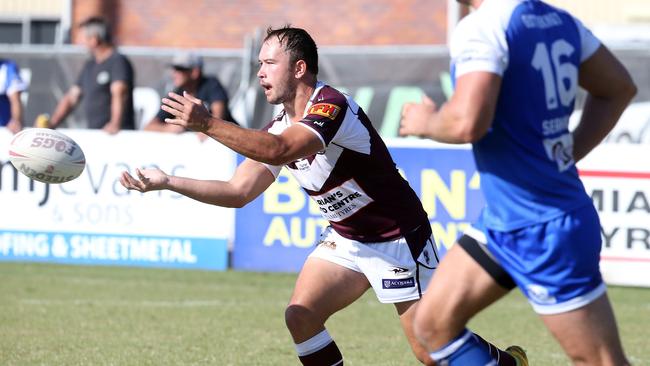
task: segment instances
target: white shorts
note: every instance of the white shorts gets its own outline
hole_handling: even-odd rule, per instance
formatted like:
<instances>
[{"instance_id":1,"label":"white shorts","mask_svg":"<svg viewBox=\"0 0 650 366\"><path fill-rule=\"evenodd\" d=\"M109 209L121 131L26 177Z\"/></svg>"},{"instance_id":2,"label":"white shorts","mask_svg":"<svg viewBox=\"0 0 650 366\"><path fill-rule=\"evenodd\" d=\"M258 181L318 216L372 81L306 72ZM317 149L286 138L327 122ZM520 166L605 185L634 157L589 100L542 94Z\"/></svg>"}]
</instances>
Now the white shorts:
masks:
<instances>
[{"instance_id":1,"label":"white shorts","mask_svg":"<svg viewBox=\"0 0 650 366\"><path fill-rule=\"evenodd\" d=\"M379 301L383 303L397 303L420 299L425 291L438 264L440 258L432 235L428 238L423 250L419 254L418 258L414 259L406 239L402 237L396 240L377 243L364 243L344 238L337 233L330 227L327 227L321 236L321 240L309 257L320 258L364 274L369 281Z\"/></svg>"}]
</instances>

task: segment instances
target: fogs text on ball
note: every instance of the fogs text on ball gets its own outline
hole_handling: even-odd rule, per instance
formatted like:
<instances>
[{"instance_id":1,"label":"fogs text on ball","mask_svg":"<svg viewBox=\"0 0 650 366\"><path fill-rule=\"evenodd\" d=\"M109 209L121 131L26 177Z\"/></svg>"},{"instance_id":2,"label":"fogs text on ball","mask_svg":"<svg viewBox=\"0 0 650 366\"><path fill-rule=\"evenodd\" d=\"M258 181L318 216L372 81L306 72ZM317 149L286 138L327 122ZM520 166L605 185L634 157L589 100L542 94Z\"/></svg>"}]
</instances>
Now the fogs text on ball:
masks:
<instances>
[{"instance_id":1,"label":"fogs text on ball","mask_svg":"<svg viewBox=\"0 0 650 366\"><path fill-rule=\"evenodd\" d=\"M51 183L55 184L68 182L76 178L83 172L85 165L85 156L81 148L73 139L58 131L45 128L29 128L16 134L10 144L9 153L9 159L16 169L30 178L45 183Z\"/></svg>"}]
</instances>

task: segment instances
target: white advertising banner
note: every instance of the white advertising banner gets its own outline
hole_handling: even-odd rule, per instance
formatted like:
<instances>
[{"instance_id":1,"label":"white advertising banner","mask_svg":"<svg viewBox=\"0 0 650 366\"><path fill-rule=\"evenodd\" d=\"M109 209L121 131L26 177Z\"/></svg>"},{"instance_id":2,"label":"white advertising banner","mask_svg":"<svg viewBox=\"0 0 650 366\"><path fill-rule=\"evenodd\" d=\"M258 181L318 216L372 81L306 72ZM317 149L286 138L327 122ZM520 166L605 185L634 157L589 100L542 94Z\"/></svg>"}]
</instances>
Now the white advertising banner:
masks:
<instances>
[{"instance_id":1,"label":"white advertising banner","mask_svg":"<svg viewBox=\"0 0 650 366\"><path fill-rule=\"evenodd\" d=\"M589 154L585 159L577 164L586 189L592 198L601 220L601 232L603 240L603 249L601 255L601 270L606 282L610 284L650 287L650 145L630 144L602 144Z\"/></svg>"},{"instance_id":2,"label":"white advertising banner","mask_svg":"<svg viewBox=\"0 0 650 366\"><path fill-rule=\"evenodd\" d=\"M211 139L200 141L195 133L173 134L125 131L112 136L97 130L60 130L76 141L85 152L87 167L77 179L63 184L46 184L33 181L14 170L8 159L8 149L12 136L5 128L0 130L0 260L27 260L71 263L223 269L227 267L228 244L234 235L234 210L201 203L170 191L149 192L145 194L124 189L119 182L120 173L125 170L134 173L136 168L156 166L170 174L202 179L230 179L234 170L236 157L233 152Z\"/></svg>"}]
</instances>

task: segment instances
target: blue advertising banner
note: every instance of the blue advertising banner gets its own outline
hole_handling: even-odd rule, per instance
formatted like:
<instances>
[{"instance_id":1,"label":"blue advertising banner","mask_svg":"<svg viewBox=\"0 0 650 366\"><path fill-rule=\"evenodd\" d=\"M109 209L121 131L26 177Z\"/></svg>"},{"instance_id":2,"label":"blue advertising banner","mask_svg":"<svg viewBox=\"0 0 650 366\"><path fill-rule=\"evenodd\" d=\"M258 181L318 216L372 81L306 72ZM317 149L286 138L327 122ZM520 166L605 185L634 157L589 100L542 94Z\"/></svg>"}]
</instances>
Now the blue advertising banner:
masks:
<instances>
[{"instance_id":1,"label":"blue advertising banner","mask_svg":"<svg viewBox=\"0 0 650 366\"><path fill-rule=\"evenodd\" d=\"M0 261L25 261L93 265L113 265L166 268L184 268L214 270L227 270L228 252L226 239L139 236L135 235L119 235L24 231L11 231L1 230L0 235Z\"/></svg>"},{"instance_id":2,"label":"blue advertising banner","mask_svg":"<svg viewBox=\"0 0 650 366\"><path fill-rule=\"evenodd\" d=\"M284 168L277 181L261 196L236 212L236 228L232 267L239 270L298 272L304 261L317 242L320 234L329 223L320 216L316 203L312 202L288 172ZM442 253L453 244L464 228L477 218L484 203L480 188L479 176L476 171L471 152L466 146L458 148L430 144L411 146L415 144L406 140L398 144L389 144L389 148L398 168L419 196L429 217L434 234Z\"/></svg>"}]
</instances>

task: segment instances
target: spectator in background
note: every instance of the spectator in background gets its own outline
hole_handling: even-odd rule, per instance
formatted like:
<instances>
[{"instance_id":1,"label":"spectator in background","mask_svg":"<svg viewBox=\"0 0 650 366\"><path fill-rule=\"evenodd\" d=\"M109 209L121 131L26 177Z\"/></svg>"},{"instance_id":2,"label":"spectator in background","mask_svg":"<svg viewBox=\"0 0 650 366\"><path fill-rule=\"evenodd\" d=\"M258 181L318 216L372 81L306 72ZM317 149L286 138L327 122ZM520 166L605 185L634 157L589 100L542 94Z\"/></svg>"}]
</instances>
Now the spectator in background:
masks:
<instances>
[{"instance_id":1,"label":"spectator in background","mask_svg":"<svg viewBox=\"0 0 650 366\"><path fill-rule=\"evenodd\" d=\"M47 126L55 129L81 101L87 126L91 129L102 129L110 134L114 134L123 129L134 129L133 87L134 83L134 72L130 61L123 55L118 52L112 42L110 28L107 22L103 18L93 17L80 24L83 34L84 42L91 54L91 58L86 61L76 83L70 89L58 104Z\"/></svg>"},{"instance_id":2,"label":"spectator in background","mask_svg":"<svg viewBox=\"0 0 650 366\"><path fill-rule=\"evenodd\" d=\"M27 85L21 79L19 73L19 68L15 62L7 59L0 59L0 127L6 127L13 133L19 132L23 126L23 107L20 97L21 93L27 89Z\"/></svg>"},{"instance_id":3,"label":"spectator in background","mask_svg":"<svg viewBox=\"0 0 650 366\"><path fill-rule=\"evenodd\" d=\"M173 92L177 94L183 94L184 91L193 95L204 102L207 108L213 116L226 121L236 123L232 117L228 106L229 100L227 93L217 78L213 76L208 76L203 74L203 59L198 54L187 52L176 54L170 65L172 69L172 80L174 87ZM171 114L161 109L158 113L144 128L144 130L178 133L184 132L186 129L182 126L166 123L165 119L174 117Z\"/></svg>"}]
</instances>

